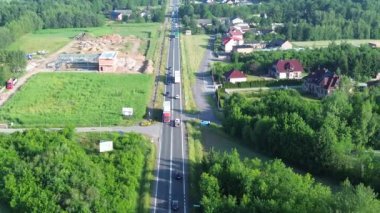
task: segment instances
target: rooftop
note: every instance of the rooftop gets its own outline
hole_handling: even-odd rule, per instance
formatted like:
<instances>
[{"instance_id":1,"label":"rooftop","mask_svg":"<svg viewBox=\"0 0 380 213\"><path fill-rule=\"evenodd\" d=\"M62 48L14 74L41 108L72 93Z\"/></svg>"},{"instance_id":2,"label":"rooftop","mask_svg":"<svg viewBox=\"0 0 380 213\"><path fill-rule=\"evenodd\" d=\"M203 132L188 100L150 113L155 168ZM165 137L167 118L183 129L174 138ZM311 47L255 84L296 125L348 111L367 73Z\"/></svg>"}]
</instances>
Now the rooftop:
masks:
<instances>
[{"instance_id":1,"label":"rooftop","mask_svg":"<svg viewBox=\"0 0 380 213\"><path fill-rule=\"evenodd\" d=\"M101 53L101 56L100 54L99 59L114 59L116 57L117 53L118 52L112 51L108 52L105 52Z\"/></svg>"}]
</instances>

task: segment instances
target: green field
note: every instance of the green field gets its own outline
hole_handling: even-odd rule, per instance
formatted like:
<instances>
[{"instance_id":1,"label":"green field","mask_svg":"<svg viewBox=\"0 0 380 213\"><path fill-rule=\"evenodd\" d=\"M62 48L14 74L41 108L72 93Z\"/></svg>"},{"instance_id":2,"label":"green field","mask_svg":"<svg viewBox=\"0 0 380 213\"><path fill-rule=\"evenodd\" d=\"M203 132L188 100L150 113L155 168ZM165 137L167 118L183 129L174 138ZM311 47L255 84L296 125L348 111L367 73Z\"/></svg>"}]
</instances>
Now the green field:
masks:
<instances>
[{"instance_id":1,"label":"green field","mask_svg":"<svg viewBox=\"0 0 380 213\"><path fill-rule=\"evenodd\" d=\"M70 124L77 126L122 125L128 125L136 122L141 119L145 113L148 102L151 95L151 88L153 84L153 76L149 75L140 75L85 73L41 73L31 78L0 110L0 121L9 123L13 122L15 126L36 127L58 127ZM122 119L121 112L122 107L133 107L134 111L134 117L127 119Z\"/></svg>"},{"instance_id":2,"label":"green field","mask_svg":"<svg viewBox=\"0 0 380 213\"><path fill-rule=\"evenodd\" d=\"M195 79L195 74L198 70L203 58L208 42L208 35L192 35L190 36L181 36L181 65L183 76L182 76L185 95L185 109L191 111L195 111L196 109L195 103L192 94L191 86L195 83L196 77Z\"/></svg>"},{"instance_id":3,"label":"green field","mask_svg":"<svg viewBox=\"0 0 380 213\"><path fill-rule=\"evenodd\" d=\"M356 40L350 39L348 40L340 40L332 41L328 40L318 41L305 41L295 42L291 42L295 48L314 48L327 47L330 43L334 42L337 44L346 43L344 42L351 44L355 46L359 46L363 44L369 44L367 43L376 41L379 42L380 40Z\"/></svg>"},{"instance_id":4,"label":"green field","mask_svg":"<svg viewBox=\"0 0 380 213\"><path fill-rule=\"evenodd\" d=\"M156 46L159 31L161 24L157 23L125 23L123 24L110 24L102 27L84 28L76 28L54 29L46 29L40 30L34 33L27 34L23 36L15 42L10 45L7 49L16 50L21 50L27 52L34 52L40 50L47 50L50 54L58 50L64 46L73 39L73 37L77 35L82 32L88 33L94 36L101 36L109 34L119 34L123 36L128 36L133 35L140 38L144 41L142 45L145 50L149 47L147 54L148 59L152 59Z\"/></svg>"}]
</instances>

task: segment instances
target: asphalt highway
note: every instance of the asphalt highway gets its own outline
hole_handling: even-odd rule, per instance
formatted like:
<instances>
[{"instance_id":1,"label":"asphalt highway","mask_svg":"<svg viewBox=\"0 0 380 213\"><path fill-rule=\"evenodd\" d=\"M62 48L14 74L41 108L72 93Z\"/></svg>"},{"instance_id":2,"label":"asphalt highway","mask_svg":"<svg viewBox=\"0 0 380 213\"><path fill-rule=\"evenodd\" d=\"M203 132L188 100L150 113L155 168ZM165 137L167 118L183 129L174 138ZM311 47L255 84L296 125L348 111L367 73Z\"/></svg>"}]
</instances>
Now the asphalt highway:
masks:
<instances>
[{"instance_id":1,"label":"asphalt highway","mask_svg":"<svg viewBox=\"0 0 380 213\"><path fill-rule=\"evenodd\" d=\"M171 81L165 85L165 93L169 92L165 97L165 101L171 101L171 118L172 122L168 123L163 123L162 130L162 134L159 141L158 150L158 156L156 170L156 178L153 186L154 190L152 198L152 205L151 212L172 212L172 201L177 200L179 209L175 212L188 212L188 189L186 181L187 181L187 145L184 136L184 127L182 121L182 96L181 83L174 83L174 71L181 71L180 64L180 46L178 36L174 36L178 30L179 23L178 16L178 0L172 0L171 5L171 22L170 45L168 53L167 70L167 82ZM178 127L174 127L173 122L177 118L181 120L181 125ZM182 177L179 181L176 177L177 173ZM179 95L180 99L175 99L175 95Z\"/></svg>"}]
</instances>

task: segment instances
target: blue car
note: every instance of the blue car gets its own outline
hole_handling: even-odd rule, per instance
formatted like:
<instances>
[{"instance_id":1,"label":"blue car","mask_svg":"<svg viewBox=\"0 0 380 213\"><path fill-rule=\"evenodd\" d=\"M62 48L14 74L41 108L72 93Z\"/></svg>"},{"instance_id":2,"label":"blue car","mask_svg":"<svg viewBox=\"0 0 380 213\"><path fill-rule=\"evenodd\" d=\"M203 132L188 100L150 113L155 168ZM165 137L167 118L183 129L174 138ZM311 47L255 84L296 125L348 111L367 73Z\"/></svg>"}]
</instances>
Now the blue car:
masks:
<instances>
[{"instance_id":1,"label":"blue car","mask_svg":"<svg viewBox=\"0 0 380 213\"><path fill-rule=\"evenodd\" d=\"M208 126L212 123L209 121L208 121L203 120L199 123L203 126Z\"/></svg>"}]
</instances>

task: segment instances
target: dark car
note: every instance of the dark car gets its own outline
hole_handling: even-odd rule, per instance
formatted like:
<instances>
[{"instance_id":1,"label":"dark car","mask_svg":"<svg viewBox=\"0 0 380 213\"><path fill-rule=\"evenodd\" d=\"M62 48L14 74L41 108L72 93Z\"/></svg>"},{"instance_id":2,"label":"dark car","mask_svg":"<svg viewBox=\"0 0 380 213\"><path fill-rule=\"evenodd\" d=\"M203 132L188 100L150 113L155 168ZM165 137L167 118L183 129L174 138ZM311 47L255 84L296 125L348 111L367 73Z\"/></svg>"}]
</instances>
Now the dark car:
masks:
<instances>
[{"instance_id":1,"label":"dark car","mask_svg":"<svg viewBox=\"0 0 380 213\"><path fill-rule=\"evenodd\" d=\"M168 91L164 94L167 96L169 96L169 92Z\"/></svg>"},{"instance_id":2,"label":"dark car","mask_svg":"<svg viewBox=\"0 0 380 213\"><path fill-rule=\"evenodd\" d=\"M172 200L171 207L173 211L178 211L179 209L179 201L177 200Z\"/></svg>"},{"instance_id":3,"label":"dark car","mask_svg":"<svg viewBox=\"0 0 380 213\"><path fill-rule=\"evenodd\" d=\"M180 172L178 170L175 174L176 181L177 180L181 180L182 178L182 176Z\"/></svg>"}]
</instances>

